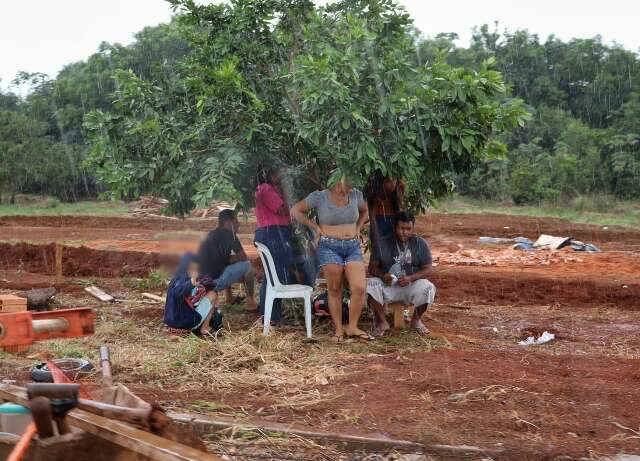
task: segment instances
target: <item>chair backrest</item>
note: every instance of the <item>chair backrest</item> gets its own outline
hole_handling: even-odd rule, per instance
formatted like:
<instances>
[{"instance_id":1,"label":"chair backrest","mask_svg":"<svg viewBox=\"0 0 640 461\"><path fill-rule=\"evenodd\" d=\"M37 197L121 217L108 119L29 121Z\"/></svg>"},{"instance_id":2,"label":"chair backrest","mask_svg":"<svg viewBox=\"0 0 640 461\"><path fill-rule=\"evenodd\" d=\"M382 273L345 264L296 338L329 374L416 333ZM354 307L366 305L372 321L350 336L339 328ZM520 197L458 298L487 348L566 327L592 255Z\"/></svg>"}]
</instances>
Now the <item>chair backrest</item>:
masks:
<instances>
[{"instance_id":1,"label":"chair backrest","mask_svg":"<svg viewBox=\"0 0 640 461\"><path fill-rule=\"evenodd\" d=\"M259 242L254 242L260 256L268 283L273 287L277 289L281 287L282 285L278 277L273 258L267 246Z\"/></svg>"}]
</instances>

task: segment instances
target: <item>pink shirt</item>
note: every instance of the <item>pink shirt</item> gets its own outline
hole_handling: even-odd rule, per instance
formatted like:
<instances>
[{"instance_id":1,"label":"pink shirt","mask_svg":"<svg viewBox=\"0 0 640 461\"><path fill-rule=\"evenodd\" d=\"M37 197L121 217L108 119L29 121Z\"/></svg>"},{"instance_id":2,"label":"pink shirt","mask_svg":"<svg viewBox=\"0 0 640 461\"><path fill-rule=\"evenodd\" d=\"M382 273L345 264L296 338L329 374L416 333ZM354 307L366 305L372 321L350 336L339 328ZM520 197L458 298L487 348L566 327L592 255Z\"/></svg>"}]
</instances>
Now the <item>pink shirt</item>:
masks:
<instances>
[{"instance_id":1,"label":"pink shirt","mask_svg":"<svg viewBox=\"0 0 640 461\"><path fill-rule=\"evenodd\" d=\"M290 215L278 215L277 210L281 208L284 203L284 201L275 187L265 183L258 186L255 196L256 202L256 207L255 211L258 227L264 227L276 225L280 225L285 226L290 224Z\"/></svg>"}]
</instances>

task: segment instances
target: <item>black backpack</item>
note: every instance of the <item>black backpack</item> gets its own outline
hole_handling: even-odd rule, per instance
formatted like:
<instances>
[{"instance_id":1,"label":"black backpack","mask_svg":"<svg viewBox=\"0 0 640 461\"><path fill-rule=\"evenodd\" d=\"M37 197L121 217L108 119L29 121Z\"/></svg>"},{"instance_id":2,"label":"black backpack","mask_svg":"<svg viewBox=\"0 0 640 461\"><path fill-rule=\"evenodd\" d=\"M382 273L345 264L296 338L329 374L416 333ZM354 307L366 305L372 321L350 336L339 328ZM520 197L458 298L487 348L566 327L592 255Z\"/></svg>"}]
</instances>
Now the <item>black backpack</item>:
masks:
<instances>
[{"instance_id":1,"label":"black backpack","mask_svg":"<svg viewBox=\"0 0 640 461\"><path fill-rule=\"evenodd\" d=\"M312 301L313 311L315 316L321 318L331 318L328 303L328 290L324 290L314 297ZM349 304L348 300L343 298L342 311L343 322L348 322L349 316Z\"/></svg>"}]
</instances>

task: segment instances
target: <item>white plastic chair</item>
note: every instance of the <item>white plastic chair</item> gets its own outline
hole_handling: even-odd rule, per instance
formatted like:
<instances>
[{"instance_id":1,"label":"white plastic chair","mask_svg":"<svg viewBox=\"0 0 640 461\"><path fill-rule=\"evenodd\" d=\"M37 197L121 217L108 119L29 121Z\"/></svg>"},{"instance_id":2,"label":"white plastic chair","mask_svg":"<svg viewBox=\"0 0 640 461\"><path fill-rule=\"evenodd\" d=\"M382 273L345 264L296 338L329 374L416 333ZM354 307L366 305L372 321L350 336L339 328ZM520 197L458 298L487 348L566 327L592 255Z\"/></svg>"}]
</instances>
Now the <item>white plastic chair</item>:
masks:
<instances>
[{"instance_id":1,"label":"white plastic chair","mask_svg":"<svg viewBox=\"0 0 640 461\"><path fill-rule=\"evenodd\" d=\"M265 305L263 335L268 336L270 326L273 304L275 299L296 298L303 298L304 302L306 331L308 339L312 337L311 295L314 288L310 286L298 284L284 285L279 281L273 258L268 247L261 243L255 242L259 254L263 265L267 284Z\"/></svg>"}]
</instances>

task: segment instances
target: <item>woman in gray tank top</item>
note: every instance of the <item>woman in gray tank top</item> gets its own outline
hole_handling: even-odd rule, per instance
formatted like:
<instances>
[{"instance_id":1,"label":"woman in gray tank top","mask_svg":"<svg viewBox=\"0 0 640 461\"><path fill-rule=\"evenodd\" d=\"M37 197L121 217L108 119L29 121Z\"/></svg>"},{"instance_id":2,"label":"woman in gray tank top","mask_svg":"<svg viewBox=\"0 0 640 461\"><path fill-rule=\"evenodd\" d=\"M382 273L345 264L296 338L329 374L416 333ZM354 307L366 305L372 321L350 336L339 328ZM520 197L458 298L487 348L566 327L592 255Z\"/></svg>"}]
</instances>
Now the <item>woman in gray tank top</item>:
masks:
<instances>
[{"instance_id":1,"label":"woman in gray tank top","mask_svg":"<svg viewBox=\"0 0 640 461\"><path fill-rule=\"evenodd\" d=\"M371 336L357 327L364 303L366 280L365 270L359 237L360 231L368 217L368 208L361 192L353 187L344 179L331 188L314 192L298 203L292 209L292 217L316 233L317 257L327 282L330 313L335 327L334 342L342 342L345 335L365 341L374 340ZM349 321L346 327L342 325L342 299L343 289L342 285L343 275L348 280L351 296L349 307ZM310 220L307 215L312 210L316 210L317 222Z\"/></svg>"}]
</instances>

